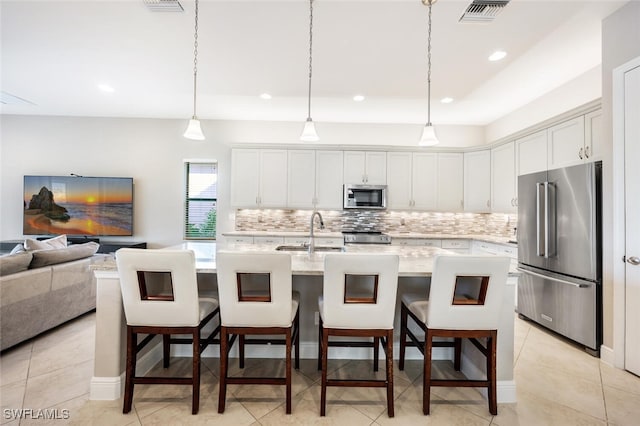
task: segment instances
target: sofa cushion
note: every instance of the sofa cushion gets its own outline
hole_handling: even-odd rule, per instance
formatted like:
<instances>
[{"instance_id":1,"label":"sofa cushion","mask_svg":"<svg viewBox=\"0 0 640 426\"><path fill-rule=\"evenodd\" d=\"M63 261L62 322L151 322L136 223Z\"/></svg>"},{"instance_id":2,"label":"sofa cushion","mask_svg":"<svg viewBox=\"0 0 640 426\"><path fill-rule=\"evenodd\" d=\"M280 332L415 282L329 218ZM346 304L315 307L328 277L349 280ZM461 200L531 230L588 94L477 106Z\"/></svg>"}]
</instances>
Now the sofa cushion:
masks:
<instances>
[{"instance_id":1,"label":"sofa cushion","mask_svg":"<svg viewBox=\"0 0 640 426\"><path fill-rule=\"evenodd\" d=\"M32 260L33 256L31 252L24 251L16 253L7 255L0 257L0 276L8 275L27 270Z\"/></svg>"},{"instance_id":2,"label":"sofa cushion","mask_svg":"<svg viewBox=\"0 0 640 426\"><path fill-rule=\"evenodd\" d=\"M56 237L41 241L27 238L25 241L24 246L26 250L47 250L67 247L67 236L64 234Z\"/></svg>"},{"instance_id":3,"label":"sofa cushion","mask_svg":"<svg viewBox=\"0 0 640 426\"><path fill-rule=\"evenodd\" d=\"M34 268L61 263L84 258L89 257L95 254L99 248L99 244L94 242L89 242L82 244L75 244L67 247L51 250L52 249L36 250L31 252L33 255L33 260L31 261L30 268Z\"/></svg>"}]
</instances>

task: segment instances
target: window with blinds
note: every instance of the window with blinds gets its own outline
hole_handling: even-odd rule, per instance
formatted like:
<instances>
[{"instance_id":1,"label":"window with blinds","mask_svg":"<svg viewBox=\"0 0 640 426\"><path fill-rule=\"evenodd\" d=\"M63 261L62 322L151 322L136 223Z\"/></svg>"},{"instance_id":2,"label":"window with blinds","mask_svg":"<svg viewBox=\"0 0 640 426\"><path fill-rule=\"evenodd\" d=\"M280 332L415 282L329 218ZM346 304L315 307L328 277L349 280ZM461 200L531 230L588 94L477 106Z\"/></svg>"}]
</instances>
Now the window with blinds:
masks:
<instances>
[{"instance_id":1,"label":"window with blinds","mask_svg":"<svg viewBox=\"0 0 640 426\"><path fill-rule=\"evenodd\" d=\"M217 196L217 163L213 162L185 162L186 174L185 230L185 239L216 239Z\"/></svg>"}]
</instances>

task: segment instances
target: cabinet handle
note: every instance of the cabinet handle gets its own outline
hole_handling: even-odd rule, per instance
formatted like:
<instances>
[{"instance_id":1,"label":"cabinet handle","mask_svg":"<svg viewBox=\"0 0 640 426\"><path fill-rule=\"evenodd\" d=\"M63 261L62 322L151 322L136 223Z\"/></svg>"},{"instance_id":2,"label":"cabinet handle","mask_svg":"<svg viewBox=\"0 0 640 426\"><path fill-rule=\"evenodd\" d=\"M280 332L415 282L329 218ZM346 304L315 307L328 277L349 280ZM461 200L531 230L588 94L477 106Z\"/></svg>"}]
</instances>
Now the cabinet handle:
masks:
<instances>
[{"instance_id":1,"label":"cabinet handle","mask_svg":"<svg viewBox=\"0 0 640 426\"><path fill-rule=\"evenodd\" d=\"M255 202L257 206L259 203L259 199L257 195L255 198Z\"/></svg>"},{"instance_id":2,"label":"cabinet handle","mask_svg":"<svg viewBox=\"0 0 640 426\"><path fill-rule=\"evenodd\" d=\"M585 149L585 157L588 158L589 158L589 154L590 156L589 151L590 147L588 146L586 146Z\"/></svg>"},{"instance_id":3,"label":"cabinet handle","mask_svg":"<svg viewBox=\"0 0 640 426\"><path fill-rule=\"evenodd\" d=\"M463 209L464 205L464 201L462 200L460 200L460 205Z\"/></svg>"},{"instance_id":4,"label":"cabinet handle","mask_svg":"<svg viewBox=\"0 0 640 426\"><path fill-rule=\"evenodd\" d=\"M512 198L511 201L511 205L514 206L515 206L514 202L514 198Z\"/></svg>"},{"instance_id":5,"label":"cabinet handle","mask_svg":"<svg viewBox=\"0 0 640 426\"><path fill-rule=\"evenodd\" d=\"M518 207L518 197L515 197L514 200L514 206L517 207Z\"/></svg>"},{"instance_id":6,"label":"cabinet handle","mask_svg":"<svg viewBox=\"0 0 640 426\"><path fill-rule=\"evenodd\" d=\"M490 200L487 200L486 206L489 207L491 206Z\"/></svg>"},{"instance_id":7,"label":"cabinet handle","mask_svg":"<svg viewBox=\"0 0 640 426\"><path fill-rule=\"evenodd\" d=\"M579 153L579 158L582 159L583 159L583 148L580 148Z\"/></svg>"}]
</instances>

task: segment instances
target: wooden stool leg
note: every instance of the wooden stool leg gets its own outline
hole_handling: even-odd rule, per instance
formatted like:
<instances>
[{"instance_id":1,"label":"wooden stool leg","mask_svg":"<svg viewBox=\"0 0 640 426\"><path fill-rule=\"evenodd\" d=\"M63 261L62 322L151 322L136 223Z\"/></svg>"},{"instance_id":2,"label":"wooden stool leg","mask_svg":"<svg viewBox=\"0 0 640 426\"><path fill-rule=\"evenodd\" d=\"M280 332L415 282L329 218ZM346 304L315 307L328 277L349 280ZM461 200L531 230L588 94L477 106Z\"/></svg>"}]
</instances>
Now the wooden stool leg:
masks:
<instances>
[{"instance_id":1,"label":"wooden stool leg","mask_svg":"<svg viewBox=\"0 0 640 426\"><path fill-rule=\"evenodd\" d=\"M403 371L404 369L405 354L406 348L407 324L408 314L407 309L404 303L401 303L401 323L400 332L399 355L399 370Z\"/></svg>"},{"instance_id":2,"label":"wooden stool leg","mask_svg":"<svg viewBox=\"0 0 640 426\"><path fill-rule=\"evenodd\" d=\"M168 368L170 364L170 341L171 335L165 334L163 336L163 366L164 368Z\"/></svg>"},{"instance_id":3,"label":"wooden stool leg","mask_svg":"<svg viewBox=\"0 0 640 426\"><path fill-rule=\"evenodd\" d=\"M226 393L227 363L228 365L228 337L226 327L221 326L220 337L220 361L219 394L218 413L224 413L225 409Z\"/></svg>"},{"instance_id":4,"label":"wooden stool leg","mask_svg":"<svg viewBox=\"0 0 640 426\"><path fill-rule=\"evenodd\" d=\"M245 335L240 333L238 341L239 340L238 346L239 350L239 368L244 368L245 364Z\"/></svg>"},{"instance_id":5,"label":"wooden stool leg","mask_svg":"<svg viewBox=\"0 0 640 426\"><path fill-rule=\"evenodd\" d=\"M317 367L318 371L322 370L323 350L323 323L322 318L323 317L319 316L318 335L318 363Z\"/></svg>"},{"instance_id":6,"label":"wooden stool leg","mask_svg":"<svg viewBox=\"0 0 640 426\"><path fill-rule=\"evenodd\" d=\"M193 354L192 377L193 388L192 393L192 414L194 415L198 413L199 409L199 401L200 379L200 329L196 327L193 333L193 342L192 346Z\"/></svg>"},{"instance_id":7,"label":"wooden stool leg","mask_svg":"<svg viewBox=\"0 0 640 426\"><path fill-rule=\"evenodd\" d=\"M430 392L432 356L432 344L433 336L428 328L425 333L424 361L423 395L423 413L427 416L430 412Z\"/></svg>"},{"instance_id":8,"label":"wooden stool leg","mask_svg":"<svg viewBox=\"0 0 640 426\"><path fill-rule=\"evenodd\" d=\"M286 332L286 414L291 414L291 389L292 383L291 360L292 339L291 332L291 327Z\"/></svg>"},{"instance_id":9,"label":"wooden stool leg","mask_svg":"<svg viewBox=\"0 0 640 426\"><path fill-rule=\"evenodd\" d=\"M386 368L387 390L387 403L388 417L394 417L394 395L393 366L393 329L388 331L386 338Z\"/></svg>"},{"instance_id":10,"label":"wooden stool leg","mask_svg":"<svg viewBox=\"0 0 640 426\"><path fill-rule=\"evenodd\" d=\"M497 415L497 409L496 368L497 339L497 331L493 330L490 338L489 339L487 350L487 372L489 383L488 394L489 410L492 415Z\"/></svg>"},{"instance_id":11,"label":"wooden stool leg","mask_svg":"<svg viewBox=\"0 0 640 426\"><path fill-rule=\"evenodd\" d=\"M454 338L454 370L456 371L460 371L461 367L461 355L462 339L460 338Z\"/></svg>"},{"instance_id":12,"label":"wooden stool leg","mask_svg":"<svg viewBox=\"0 0 640 426\"><path fill-rule=\"evenodd\" d=\"M132 405L134 382L137 352L136 348L137 344L137 334L133 332L131 327L127 325L127 344L126 367L125 388L123 410L123 414L127 414L131 411Z\"/></svg>"},{"instance_id":13,"label":"wooden stool leg","mask_svg":"<svg viewBox=\"0 0 640 426\"><path fill-rule=\"evenodd\" d=\"M299 309L295 317L294 321L295 331L295 363L294 365L296 370L299 370L300 358L300 349L299 345L300 341L300 337L299 314Z\"/></svg>"},{"instance_id":14,"label":"wooden stool leg","mask_svg":"<svg viewBox=\"0 0 640 426\"><path fill-rule=\"evenodd\" d=\"M378 371L379 356L380 338L378 337L374 337L374 343L373 341L374 350L374 354L373 371L376 372Z\"/></svg>"},{"instance_id":15,"label":"wooden stool leg","mask_svg":"<svg viewBox=\"0 0 640 426\"><path fill-rule=\"evenodd\" d=\"M322 368L321 391L321 408L320 415L325 417L326 409L326 397L327 383L328 345L328 330L322 328Z\"/></svg>"}]
</instances>

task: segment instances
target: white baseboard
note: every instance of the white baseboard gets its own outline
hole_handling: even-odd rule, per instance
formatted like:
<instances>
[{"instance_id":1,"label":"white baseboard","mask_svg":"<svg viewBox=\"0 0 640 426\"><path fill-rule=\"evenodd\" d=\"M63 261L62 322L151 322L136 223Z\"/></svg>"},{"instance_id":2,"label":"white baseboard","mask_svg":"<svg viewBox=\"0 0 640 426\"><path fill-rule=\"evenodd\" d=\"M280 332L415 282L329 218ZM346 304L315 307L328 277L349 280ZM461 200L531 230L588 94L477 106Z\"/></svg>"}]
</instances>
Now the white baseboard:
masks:
<instances>
[{"instance_id":1,"label":"white baseboard","mask_svg":"<svg viewBox=\"0 0 640 426\"><path fill-rule=\"evenodd\" d=\"M604 363L611 366L615 366L615 354L612 348L610 348L604 345L601 345L600 350L600 360Z\"/></svg>"},{"instance_id":2,"label":"white baseboard","mask_svg":"<svg viewBox=\"0 0 640 426\"><path fill-rule=\"evenodd\" d=\"M121 398L124 389L125 375L123 372L119 377L103 377L93 376L90 382L90 400L116 400ZM162 344L158 344L137 360L136 370L140 374L144 374L154 367L158 362L162 360Z\"/></svg>"},{"instance_id":3,"label":"white baseboard","mask_svg":"<svg viewBox=\"0 0 640 426\"><path fill-rule=\"evenodd\" d=\"M497 380L496 387L496 398L498 403L513 403L517 402L516 385L515 380ZM467 378L471 379L486 380L486 374L482 371L469 359L462 354L461 365L462 363L462 371ZM481 389L479 390L486 400L487 397L487 393L486 389Z\"/></svg>"}]
</instances>

